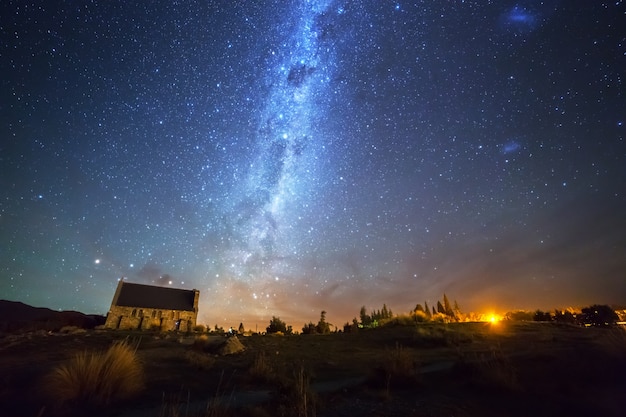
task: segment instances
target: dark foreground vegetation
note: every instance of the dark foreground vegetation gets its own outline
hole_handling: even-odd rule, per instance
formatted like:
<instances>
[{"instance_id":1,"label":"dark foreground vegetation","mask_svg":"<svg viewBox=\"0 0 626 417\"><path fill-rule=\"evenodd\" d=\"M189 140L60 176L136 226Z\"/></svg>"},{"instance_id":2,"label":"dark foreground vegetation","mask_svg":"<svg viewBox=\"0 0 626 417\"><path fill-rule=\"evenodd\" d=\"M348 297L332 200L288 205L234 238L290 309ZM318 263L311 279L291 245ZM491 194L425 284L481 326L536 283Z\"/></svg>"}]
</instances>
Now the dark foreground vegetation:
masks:
<instances>
[{"instance_id":1,"label":"dark foreground vegetation","mask_svg":"<svg viewBox=\"0 0 626 417\"><path fill-rule=\"evenodd\" d=\"M415 323L411 325L393 325L347 333L304 335L226 336L149 332L127 332L65 328L60 332L41 331L1 336L0 343L0 414L10 416L302 416L620 416L626 415L626 333L622 327L584 327L552 322L502 322L497 324L477 323Z\"/></svg>"}]
</instances>

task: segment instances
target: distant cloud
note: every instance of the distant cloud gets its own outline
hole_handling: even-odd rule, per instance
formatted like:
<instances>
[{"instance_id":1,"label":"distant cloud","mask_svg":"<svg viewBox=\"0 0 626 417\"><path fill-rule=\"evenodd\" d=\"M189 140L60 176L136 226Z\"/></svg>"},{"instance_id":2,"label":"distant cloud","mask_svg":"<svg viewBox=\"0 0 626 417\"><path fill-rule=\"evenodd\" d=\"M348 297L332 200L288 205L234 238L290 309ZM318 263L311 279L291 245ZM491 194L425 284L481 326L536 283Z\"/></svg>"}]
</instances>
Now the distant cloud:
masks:
<instances>
[{"instance_id":1,"label":"distant cloud","mask_svg":"<svg viewBox=\"0 0 626 417\"><path fill-rule=\"evenodd\" d=\"M164 273L162 272L162 268L152 262L149 262L142 267L135 275L141 283L152 285L165 286L171 285L175 280L170 274Z\"/></svg>"}]
</instances>

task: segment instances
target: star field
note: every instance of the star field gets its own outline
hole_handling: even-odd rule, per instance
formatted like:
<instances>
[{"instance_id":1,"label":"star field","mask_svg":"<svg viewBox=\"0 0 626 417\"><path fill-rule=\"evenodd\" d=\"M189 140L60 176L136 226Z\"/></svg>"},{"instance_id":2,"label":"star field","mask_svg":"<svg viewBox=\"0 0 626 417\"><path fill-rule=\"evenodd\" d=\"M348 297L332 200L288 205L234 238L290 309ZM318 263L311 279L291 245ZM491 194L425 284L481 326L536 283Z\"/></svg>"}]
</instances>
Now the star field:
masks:
<instances>
[{"instance_id":1,"label":"star field","mask_svg":"<svg viewBox=\"0 0 626 417\"><path fill-rule=\"evenodd\" d=\"M421 302L435 303L444 291L467 311L488 307L529 309L597 303L623 303L626 298L626 164L624 79L626 66L625 9L624 2L544 1L357 2L304 0L295 2L165 2L149 4L126 2L2 2L0 9L0 166L0 297L53 308L106 314L118 280L201 290L200 322L235 325L239 322L263 324L274 314L297 327L325 310L336 325L352 318L363 304L374 307L385 303L399 313Z\"/></svg>"}]
</instances>

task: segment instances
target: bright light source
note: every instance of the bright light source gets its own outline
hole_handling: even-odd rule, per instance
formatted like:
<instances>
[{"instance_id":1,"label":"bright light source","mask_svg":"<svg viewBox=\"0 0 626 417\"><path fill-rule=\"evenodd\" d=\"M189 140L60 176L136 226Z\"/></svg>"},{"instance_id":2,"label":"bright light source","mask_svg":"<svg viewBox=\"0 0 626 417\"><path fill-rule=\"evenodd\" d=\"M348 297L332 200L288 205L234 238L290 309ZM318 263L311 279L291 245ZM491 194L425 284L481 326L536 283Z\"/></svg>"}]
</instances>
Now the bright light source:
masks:
<instances>
[{"instance_id":1,"label":"bright light source","mask_svg":"<svg viewBox=\"0 0 626 417\"><path fill-rule=\"evenodd\" d=\"M496 324L500 322L502 318L498 315L496 314L490 314L488 317L488 322L492 324Z\"/></svg>"}]
</instances>

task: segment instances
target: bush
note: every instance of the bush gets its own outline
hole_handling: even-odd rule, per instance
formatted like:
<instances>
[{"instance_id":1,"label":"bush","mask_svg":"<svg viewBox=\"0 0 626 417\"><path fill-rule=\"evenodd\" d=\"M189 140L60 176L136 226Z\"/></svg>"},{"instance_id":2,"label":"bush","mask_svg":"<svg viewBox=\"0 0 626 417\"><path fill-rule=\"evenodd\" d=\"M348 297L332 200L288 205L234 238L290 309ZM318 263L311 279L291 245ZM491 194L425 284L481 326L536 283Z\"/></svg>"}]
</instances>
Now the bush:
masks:
<instances>
[{"instance_id":1,"label":"bush","mask_svg":"<svg viewBox=\"0 0 626 417\"><path fill-rule=\"evenodd\" d=\"M136 350L125 341L114 343L105 353L79 353L72 360L56 368L44 378L44 391L59 405L72 404L98 406L107 405L121 399L128 398L137 393L143 388L144 375L142 366L136 355Z\"/></svg>"},{"instance_id":2,"label":"bush","mask_svg":"<svg viewBox=\"0 0 626 417\"><path fill-rule=\"evenodd\" d=\"M590 326L608 327L609 326L615 325L619 318L613 309L607 305L591 305L593 306L586 307L582 309L582 320L583 324Z\"/></svg>"}]
</instances>

